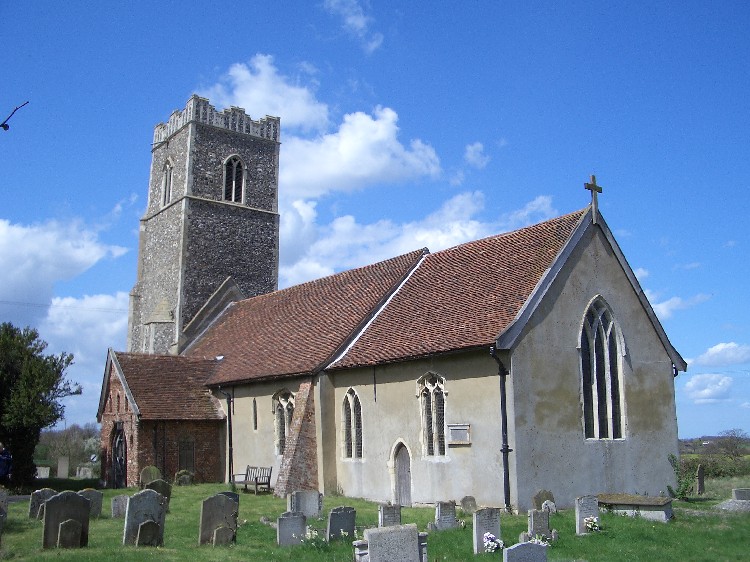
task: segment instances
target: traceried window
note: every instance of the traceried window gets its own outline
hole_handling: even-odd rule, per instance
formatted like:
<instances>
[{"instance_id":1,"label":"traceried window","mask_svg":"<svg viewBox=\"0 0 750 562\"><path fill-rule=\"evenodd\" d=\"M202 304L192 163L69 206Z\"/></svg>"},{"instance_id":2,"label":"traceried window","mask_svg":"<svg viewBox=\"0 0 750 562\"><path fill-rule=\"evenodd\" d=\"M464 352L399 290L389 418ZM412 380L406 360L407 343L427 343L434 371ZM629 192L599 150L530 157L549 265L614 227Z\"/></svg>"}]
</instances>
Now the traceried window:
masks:
<instances>
[{"instance_id":1,"label":"traceried window","mask_svg":"<svg viewBox=\"0 0 750 562\"><path fill-rule=\"evenodd\" d=\"M349 389L343 401L342 424L343 433L344 455L345 458L362 458L363 454L362 433L362 420L361 403L357 394L353 389Z\"/></svg>"},{"instance_id":2,"label":"traceried window","mask_svg":"<svg viewBox=\"0 0 750 562\"><path fill-rule=\"evenodd\" d=\"M173 172L174 168L171 162L169 161L165 164L163 172L162 193L162 206L165 206L170 203L172 198L173 180Z\"/></svg>"},{"instance_id":3,"label":"traceried window","mask_svg":"<svg viewBox=\"0 0 750 562\"><path fill-rule=\"evenodd\" d=\"M282 456L285 450L287 436L288 436L294 410L294 397L287 389L279 392L274 396L273 403L273 411L275 420L276 454Z\"/></svg>"},{"instance_id":4,"label":"traceried window","mask_svg":"<svg viewBox=\"0 0 750 562\"><path fill-rule=\"evenodd\" d=\"M241 160L238 156L232 156L226 162L224 166L224 200L237 203L241 203L243 199L244 179L244 167Z\"/></svg>"},{"instance_id":5,"label":"traceried window","mask_svg":"<svg viewBox=\"0 0 750 562\"><path fill-rule=\"evenodd\" d=\"M623 411L621 387L621 345L618 329L611 312L605 301L599 297L593 301L586 313L580 337L580 348L585 437L592 439L617 439L623 437Z\"/></svg>"},{"instance_id":6,"label":"traceried window","mask_svg":"<svg viewBox=\"0 0 750 562\"><path fill-rule=\"evenodd\" d=\"M418 393L421 403L424 451L427 456L442 456L446 454L445 424L445 379L433 373L428 373L418 380Z\"/></svg>"}]
</instances>

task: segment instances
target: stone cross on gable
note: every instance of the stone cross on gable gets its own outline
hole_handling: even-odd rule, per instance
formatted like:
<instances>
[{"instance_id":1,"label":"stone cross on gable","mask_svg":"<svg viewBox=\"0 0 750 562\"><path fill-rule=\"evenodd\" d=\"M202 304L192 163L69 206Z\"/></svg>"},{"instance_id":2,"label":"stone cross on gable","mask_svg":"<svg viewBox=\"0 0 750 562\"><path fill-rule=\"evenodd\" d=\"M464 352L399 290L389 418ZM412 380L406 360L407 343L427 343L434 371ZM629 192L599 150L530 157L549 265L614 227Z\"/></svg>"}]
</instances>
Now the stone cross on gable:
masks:
<instances>
[{"instance_id":1,"label":"stone cross on gable","mask_svg":"<svg viewBox=\"0 0 750 562\"><path fill-rule=\"evenodd\" d=\"M585 189L590 190L592 195L592 212L593 222L596 223L597 221L598 207L597 194L602 192L602 187L597 184L595 175L591 175L591 183L584 183Z\"/></svg>"}]
</instances>

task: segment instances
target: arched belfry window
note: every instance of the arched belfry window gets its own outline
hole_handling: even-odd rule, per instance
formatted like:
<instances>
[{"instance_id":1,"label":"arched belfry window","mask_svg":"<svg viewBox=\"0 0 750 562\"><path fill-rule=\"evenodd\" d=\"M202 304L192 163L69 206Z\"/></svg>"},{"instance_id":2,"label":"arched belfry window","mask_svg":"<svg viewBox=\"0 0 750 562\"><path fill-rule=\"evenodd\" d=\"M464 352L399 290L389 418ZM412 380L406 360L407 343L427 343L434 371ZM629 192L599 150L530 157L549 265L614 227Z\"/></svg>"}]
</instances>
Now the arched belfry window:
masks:
<instances>
[{"instance_id":1,"label":"arched belfry window","mask_svg":"<svg viewBox=\"0 0 750 562\"><path fill-rule=\"evenodd\" d=\"M239 203L243 202L244 178L244 167L242 162L238 156L232 156L225 161L224 170L224 200Z\"/></svg>"},{"instance_id":2,"label":"arched belfry window","mask_svg":"<svg viewBox=\"0 0 750 562\"><path fill-rule=\"evenodd\" d=\"M423 434L424 453L428 456L442 456L446 454L445 424L445 399L446 395L444 378L434 373L428 373L420 378L417 384L418 391L417 395L420 399Z\"/></svg>"},{"instance_id":3,"label":"arched belfry window","mask_svg":"<svg viewBox=\"0 0 750 562\"><path fill-rule=\"evenodd\" d=\"M361 403L359 397L353 389L349 389L343 401L342 421L344 454L344 458L362 458L363 454L362 433L362 418Z\"/></svg>"},{"instance_id":4,"label":"arched belfry window","mask_svg":"<svg viewBox=\"0 0 750 562\"><path fill-rule=\"evenodd\" d=\"M164 164L162 186L162 206L165 206L171 202L173 187L173 177L174 167L171 161L168 161Z\"/></svg>"},{"instance_id":5,"label":"arched belfry window","mask_svg":"<svg viewBox=\"0 0 750 562\"><path fill-rule=\"evenodd\" d=\"M273 411L275 422L275 442L277 455L283 455L285 449L287 436L288 436L294 410L294 396L287 390L282 390L275 394L273 398Z\"/></svg>"},{"instance_id":6,"label":"arched belfry window","mask_svg":"<svg viewBox=\"0 0 750 562\"><path fill-rule=\"evenodd\" d=\"M620 334L612 313L607 304L602 298L598 296L590 305L584 317L580 338L580 349L585 438L594 439L616 439L623 437L623 411L621 385L621 354L622 346Z\"/></svg>"}]
</instances>

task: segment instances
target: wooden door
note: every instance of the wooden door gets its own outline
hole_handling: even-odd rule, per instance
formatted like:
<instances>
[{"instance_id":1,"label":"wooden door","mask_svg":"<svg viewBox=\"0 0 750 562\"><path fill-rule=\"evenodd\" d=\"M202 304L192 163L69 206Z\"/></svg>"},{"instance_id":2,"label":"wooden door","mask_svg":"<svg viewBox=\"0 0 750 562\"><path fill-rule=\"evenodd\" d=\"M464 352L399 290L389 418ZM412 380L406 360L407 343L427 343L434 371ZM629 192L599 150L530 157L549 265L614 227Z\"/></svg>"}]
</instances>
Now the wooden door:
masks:
<instances>
[{"instance_id":1,"label":"wooden door","mask_svg":"<svg viewBox=\"0 0 750 562\"><path fill-rule=\"evenodd\" d=\"M411 497L411 481L410 458L408 450L403 444L400 443L395 453L396 495L396 504L398 505L410 507L412 502Z\"/></svg>"}]
</instances>

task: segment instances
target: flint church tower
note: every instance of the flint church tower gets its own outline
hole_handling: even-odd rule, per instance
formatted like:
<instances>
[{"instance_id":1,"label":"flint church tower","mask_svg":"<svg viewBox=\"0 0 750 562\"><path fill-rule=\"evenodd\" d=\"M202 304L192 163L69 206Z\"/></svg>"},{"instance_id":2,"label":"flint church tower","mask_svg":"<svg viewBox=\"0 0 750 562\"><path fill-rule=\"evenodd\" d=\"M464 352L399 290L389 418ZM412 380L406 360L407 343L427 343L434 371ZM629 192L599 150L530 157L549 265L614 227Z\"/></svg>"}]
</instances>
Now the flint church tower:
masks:
<instances>
[{"instance_id":1,"label":"flint church tower","mask_svg":"<svg viewBox=\"0 0 750 562\"><path fill-rule=\"evenodd\" d=\"M141 220L137 279L130 296L128 351L151 353L178 353L227 302L272 291L277 289L279 224L278 207L278 184L280 119L268 116L255 122L240 108L232 107L219 113L206 99L193 95L183 111L174 111L167 122L155 126L147 210Z\"/></svg>"}]
</instances>

